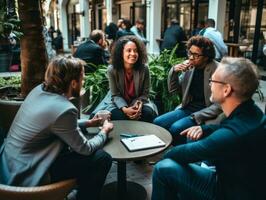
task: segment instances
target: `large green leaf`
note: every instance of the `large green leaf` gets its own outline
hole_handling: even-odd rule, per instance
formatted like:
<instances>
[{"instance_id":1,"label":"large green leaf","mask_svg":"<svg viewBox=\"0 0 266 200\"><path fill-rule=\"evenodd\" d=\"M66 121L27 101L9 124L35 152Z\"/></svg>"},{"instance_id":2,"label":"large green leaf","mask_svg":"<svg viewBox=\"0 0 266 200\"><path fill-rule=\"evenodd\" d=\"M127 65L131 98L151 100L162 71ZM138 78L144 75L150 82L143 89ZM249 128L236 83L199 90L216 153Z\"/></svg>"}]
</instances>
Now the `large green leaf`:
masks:
<instances>
[{"instance_id":1,"label":"large green leaf","mask_svg":"<svg viewBox=\"0 0 266 200\"><path fill-rule=\"evenodd\" d=\"M184 58L177 58L175 53L178 46L177 44L176 47L172 50L163 50L160 55L149 55L149 65L151 77L151 91L150 95L151 99L155 100L156 101L160 101L162 104L162 109L161 107L162 112L167 112L173 109L179 104L180 100L179 96L177 95L178 94L174 95L169 94L167 84L167 80L169 71L171 67L177 64L181 63L186 59Z\"/></svg>"}]
</instances>

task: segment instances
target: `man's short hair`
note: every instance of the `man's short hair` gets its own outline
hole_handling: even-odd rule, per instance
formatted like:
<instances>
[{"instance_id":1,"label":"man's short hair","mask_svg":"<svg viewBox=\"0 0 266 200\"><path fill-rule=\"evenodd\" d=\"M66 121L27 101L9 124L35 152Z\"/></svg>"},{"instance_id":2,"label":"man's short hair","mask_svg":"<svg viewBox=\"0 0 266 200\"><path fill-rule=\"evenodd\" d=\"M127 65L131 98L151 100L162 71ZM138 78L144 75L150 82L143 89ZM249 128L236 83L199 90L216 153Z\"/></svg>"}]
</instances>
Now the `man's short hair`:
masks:
<instances>
[{"instance_id":1,"label":"man's short hair","mask_svg":"<svg viewBox=\"0 0 266 200\"><path fill-rule=\"evenodd\" d=\"M103 39L104 37L104 32L101 30L93 30L90 34L90 36L89 36L91 40L92 40L96 43L98 43L100 39Z\"/></svg>"},{"instance_id":2,"label":"man's short hair","mask_svg":"<svg viewBox=\"0 0 266 200\"><path fill-rule=\"evenodd\" d=\"M212 41L209 39L205 37L201 36L192 36L188 41L187 46L187 50L188 50L194 45L200 48L201 48L202 52L203 55L209 58L209 62L213 60L215 57L215 49Z\"/></svg>"},{"instance_id":3,"label":"man's short hair","mask_svg":"<svg viewBox=\"0 0 266 200\"><path fill-rule=\"evenodd\" d=\"M179 25L179 21L176 19L172 19L171 21L171 25Z\"/></svg>"},{"instance_id":4,"label":"man's short hair","mask_svg":"<svg viewBox=\"0 0 266 200\"><path fill-rule=\"evenodd\" d=\"M221 61L220 66L223 70L222 77L224 82L225 82L231 85L236 96L241 99L244 100L250 99L257 89L259 85L259 77L256 65L252 63L249 59L243 58L224 57Z\"/></svg>"},{"instance_id":5,"label":"man's short hair","mask_svg":"<svg viewBox=\"0 0 266 200\"><path fill-rule=\"evenodd\" d=\"M141 19L137 19L136 22L136 24L140 24L144 25L144 20L140 18Z\"/></svg>"},{"instance_id":6,"label":"man's short hair","mask_svg":"<svg viewBox=\"0 0 266 200\"><path fill-rule=\"evenodd\" d=\"M205 25L207 25L209 27L215 27L215 20L211 18L209 18L205 21Z\"/></svg>"},{"instance_id":7,"label":"man's short hair","mask_svg":"<svg viewBox=\"0 0 266 200\"><path fill-rule=\"evenodd\" d=\"M80 59L71 56L67 57L59 56L52 59L52 60L49 64L46 71L45 75L44 90L50 92L54 93L61 94L67 93L68 90L72 80L79 80L82 72L84 69L85 62Z\"/></svg>"},{"instance_id":8,"label":"man's short hair","mask_svg":"<svg viewBox=\"0 0 266 200\"><path fill-rule=\"evenodd\" d=\"M130 29L132 26L132 25L129 19L124 19L122 23L123 24L124 24L126 28L124 28L128 31L130 31Z\"/></svg>"}]
</instances>

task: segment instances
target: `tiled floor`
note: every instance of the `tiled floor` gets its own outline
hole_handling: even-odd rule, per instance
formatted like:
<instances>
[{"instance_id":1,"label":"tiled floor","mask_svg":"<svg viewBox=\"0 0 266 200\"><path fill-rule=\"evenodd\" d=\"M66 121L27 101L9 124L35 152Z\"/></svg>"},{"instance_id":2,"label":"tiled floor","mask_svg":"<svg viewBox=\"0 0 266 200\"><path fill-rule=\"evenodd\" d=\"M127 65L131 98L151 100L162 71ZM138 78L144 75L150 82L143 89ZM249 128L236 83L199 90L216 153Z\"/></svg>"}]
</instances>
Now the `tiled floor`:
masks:
<instances>
[{"instance_id":1,"label":"tiled floor","mask_svg":"<svg viewBox=\"0 0 266 200\"><path fill-rule=\"evenodd\" d=\"M153 163L161 159L162 153L155 156L149 158L138 164L132 161L127 163L127 180L135 182L141 185L146 189L147 193L147 200L151 199L151 191L152 187L151 180L153 167ZM106 182L107 183L109 183L117 180L117 166L115 162L114 162L110 171L107 177Z\"/></svg>"}]
</instances>

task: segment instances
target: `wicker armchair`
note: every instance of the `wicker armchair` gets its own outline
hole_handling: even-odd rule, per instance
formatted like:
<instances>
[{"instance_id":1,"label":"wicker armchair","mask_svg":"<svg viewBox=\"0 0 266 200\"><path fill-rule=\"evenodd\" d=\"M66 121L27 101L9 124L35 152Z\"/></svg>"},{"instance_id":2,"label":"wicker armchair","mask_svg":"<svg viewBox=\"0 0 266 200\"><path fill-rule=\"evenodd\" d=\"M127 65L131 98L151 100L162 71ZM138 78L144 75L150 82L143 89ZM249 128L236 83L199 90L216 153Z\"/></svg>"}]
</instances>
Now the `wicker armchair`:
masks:
<instances>
[{"instance_id":1,"label":"wicker armchair","mask_svg":"<svg viewBox=\"0 0 266 200\"><path fill-rule=\"evenodd\" d=\"M66 197L70 192L76 185L76 180L74 179L68 179L70 180L59 181L61 182L53 183L48 185L33 187L23 187L9 186L0 184L0 199L3 200L64 200Z\"/></svg>"}]
</instances>

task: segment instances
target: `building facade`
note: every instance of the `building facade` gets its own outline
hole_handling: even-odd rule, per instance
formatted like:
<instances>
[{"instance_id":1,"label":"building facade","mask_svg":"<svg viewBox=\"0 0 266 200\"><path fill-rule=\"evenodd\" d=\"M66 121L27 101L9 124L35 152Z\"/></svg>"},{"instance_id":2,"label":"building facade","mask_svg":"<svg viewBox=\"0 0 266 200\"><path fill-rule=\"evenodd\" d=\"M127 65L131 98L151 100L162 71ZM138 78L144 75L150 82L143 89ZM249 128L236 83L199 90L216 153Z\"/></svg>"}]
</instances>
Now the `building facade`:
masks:
<instances>
[{"instance_id":1,"label":"building facade","mask_svg":"<svg viewBox=\"0 0 266 200\"><path fill-rule=\"evenodd\" d=\"M125 18L130 19L133 25L135 20L140 18L144 19L146 28L145 33L149 42L147 46L150 53L159 53L159 47L157 40L162 38L162 34L169 25L170 21L174 18L178 20L185 31L187 37L190 37L192 30L196 28L198 21L213 18L216 22L216 28L224 35L224 41L238 43L244 38L248 40L252 43L256 38L255 33L256 26L259 27L259 34L262 41L266 36L266 3L262 0L47 0L44 8L48 26L53 25L56 29L59 28L62 32L64 40L64 48L68 48L77 40L84 37L88 37L91 30L96 29L100 29L104 30L107 25L111 22L116 23L119 18ZM259 11L261 12L261 19L257 22Z\"/></svg>"}]
</instances>

